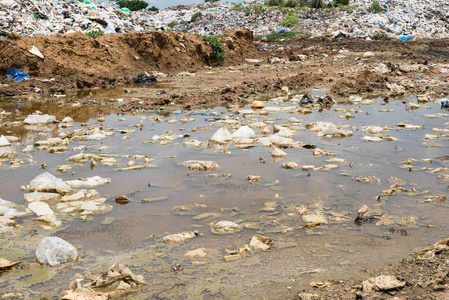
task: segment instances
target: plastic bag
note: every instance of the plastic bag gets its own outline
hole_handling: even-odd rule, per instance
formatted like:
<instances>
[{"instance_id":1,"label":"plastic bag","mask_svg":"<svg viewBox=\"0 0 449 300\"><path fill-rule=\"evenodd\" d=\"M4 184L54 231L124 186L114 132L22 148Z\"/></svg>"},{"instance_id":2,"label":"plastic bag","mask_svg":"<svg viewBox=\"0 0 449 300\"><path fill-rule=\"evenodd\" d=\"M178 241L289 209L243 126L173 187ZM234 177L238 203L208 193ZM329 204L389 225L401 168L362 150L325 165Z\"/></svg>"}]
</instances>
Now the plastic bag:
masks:
<instances>
[{"instance_id":1,"label":"plastic bag","mask_svg":"<svg viewBox=\"0 0 449 300\"><path fill-rule=\"evenodd\" d=\"M12 78L15 80L13 81L18 81L25 80L30 78L29 74L23 72L19 69L6 68L6 73L8 78Z\"/></svg>"}]
</instances>

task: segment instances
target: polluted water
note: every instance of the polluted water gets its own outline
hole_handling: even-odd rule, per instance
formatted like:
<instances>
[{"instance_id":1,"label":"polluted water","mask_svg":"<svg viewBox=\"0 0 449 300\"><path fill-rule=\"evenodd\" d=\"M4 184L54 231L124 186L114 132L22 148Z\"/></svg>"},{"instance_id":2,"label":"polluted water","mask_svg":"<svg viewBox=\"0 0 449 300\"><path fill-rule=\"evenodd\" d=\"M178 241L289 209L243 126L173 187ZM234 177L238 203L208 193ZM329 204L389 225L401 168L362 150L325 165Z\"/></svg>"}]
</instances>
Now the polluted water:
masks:
<instances>
[{"instance_id":1,"label":"polluted water","mask_svg":"<svg viewBox=\"0 0 449 300\"><path fill-rule=\"evenodd\" d=\"M5 297L27 299L39 298L92 299L204 298L208 297L258 299L264 297L277 298L326 278L350 276L404 258L414 249L444 238L448 227L446 198L449 182L448 142L449 134L449 111L440 105L441 99L406 98L396 99L351 97L342 102L326 97L326 91L313 90L310 95L291 95L244 105L191 110L160 110L127 115L108 113L100 107L29 103L15 100L1 102L0 153L0 229L2 241L0 252L0 289Z\"/></svg>"}]
</instances>

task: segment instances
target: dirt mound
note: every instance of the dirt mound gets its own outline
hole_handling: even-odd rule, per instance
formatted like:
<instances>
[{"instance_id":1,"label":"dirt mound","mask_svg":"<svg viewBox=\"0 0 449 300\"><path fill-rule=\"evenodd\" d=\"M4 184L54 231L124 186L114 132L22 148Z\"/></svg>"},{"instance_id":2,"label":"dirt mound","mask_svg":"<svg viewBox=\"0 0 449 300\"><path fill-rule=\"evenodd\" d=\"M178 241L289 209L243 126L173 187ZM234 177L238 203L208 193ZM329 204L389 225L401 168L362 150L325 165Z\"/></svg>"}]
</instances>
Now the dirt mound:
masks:
<instances>
[{"instance_id":1,"label":"dirt mound","mask_svg":"<svg viewBox=\"0 0 449 300\"><path fill-rule=\"evenodd\" d=\"M22 37L16 34L10 34L9 39L0 43L0 69L4 74L6 68L17 68L29 74L32 79L41 78L49 79L54 77L57 82L63 82L63 86L50 88L54 91L88 87L105 87L120 82L126 82L131 78L145 72L149 73L157 71L168 72L195 71L214 63L214 55L212 46L199 35L176 32L138 32L138 33L102 35L96 39L86 36L80 33L52 36ZM239 30L225 33L221 40L226 44L225 62L231 64L242 60L258 50L253 42L252 32L248 30ZM21 89L26 89L30 87L42 87L38 81L31 81L15 83L4 78L1 82L10 84L7 89L2 88L0 94L7 95ZM41 51L44 58L39 57L28 51L34 46Z\"/></svg>"}]
</instances>

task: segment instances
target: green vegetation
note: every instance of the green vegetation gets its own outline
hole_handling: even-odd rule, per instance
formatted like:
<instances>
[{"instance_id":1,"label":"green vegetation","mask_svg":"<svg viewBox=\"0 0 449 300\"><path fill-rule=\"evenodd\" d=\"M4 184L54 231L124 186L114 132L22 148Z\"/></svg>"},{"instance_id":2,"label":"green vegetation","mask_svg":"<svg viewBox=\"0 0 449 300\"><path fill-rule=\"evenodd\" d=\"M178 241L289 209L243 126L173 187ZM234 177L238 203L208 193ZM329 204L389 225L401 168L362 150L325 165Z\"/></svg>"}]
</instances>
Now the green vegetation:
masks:
<instances>
[{"instance_id":1,"label":"green vegetation","mask_svg":"<svg viewBox=\"0 0 449 300\"><path fill-rule=\"evenodd\" d=\"M241 11L246 8L242 5L237 5L233 7L232 6L231 10L236 11Z\"/></svg>"},{"instance_id":2,"label":"green vegetation","mask_svg":"<svg viewBox=\"0 0 449 300\"><path fill-rule=\"evenodd\" d=\"M173 21L169 23L168 22L167 27L168 27L172 29L179 24L177 21Z\"/></svg>"},{"instance_id":3,"label":"green vegetation","mask_svg":"<svg viewBox=\"0 0 449 300\"><path fill-rule=\"evenodd\" d=\"M324 3L323 0L311 0L310 3L310 7L315 9L319 9L324 7Z\"/></svg>"},{"instance_id":4,"label":"green vegetation","mask_svg":"<svg viewBox=\"0 0 449 300\"><path fill-rule=\"evenodd\" d=\"M211 44L212 47L215 54L215 57L216 61L220 61L223 60L223 56L225 52L225 48L223 43L219 41L219 37L217 36L203 36L203 39Z\"/></svg>"},{"instance_id":5,"label":"green vegetation","mask_svg":"<svg viewBox=\"0 0 449 300\"><path fill-rule=\"evenodd\" d=\"M212 2L210 3L221 1L219 0L204 0L204 2Z\"/></svg>"},{"instance_id":6,"label":"green vegetation","mask_svg":"<svg viewBox=\"0 0 449 300\"><path fill-rule=\"evenodd\" d=\"M367 11L371 13L378 13L382 12L382 9L379 2L377 1L373 1L370 6L370 7L367 8Z\"/></svg>"},{"instance_id":7,"label":"green vegetation","mask_svg":"<svg viewBox=\"0 0 449 300\"><path fill-rule=\"evenodd\" d=\"M283 2L283 0L266 0L264 4L268 6L282 6Z\"/></svg>"},{"instance_id":8,"label":"green vegetation","mask_svg":"<svg viewBox=\"0 0 449 300\"><path fill-rule=\"evenodd\" d=\"M102 33L102 31L98 29L99 30L93 30L95 29L88 31L85 35L94 39L98 38Z\"/></svg>"},{"instance_id":9,"label":"green vegetation","mask_svg":"<svg viewBox=\"0 0 449 300\"><path fill-rule=\"evenodd\" d=\"M374 38L378 40L389 40L389 37L387 33L383 31L379 31L381 30L377 31L376 31L374 35Z\"/></svg>"},{"instance_id":10,"label":"green vegetation","mask_svg":"<svg viewBox=\"0 0 449 300\"><path fill-rule=\"evenodd\" d=\"M251 14L252 13L257 15L261 14L265 12L265 9L263 5L259 4L260 5L253 5L248 7L245 13L245 16L247 16Z\"/></svg>"},{"instance_id":11,"label":"green vegetation","mask_svg":"<svg viewBox=\"0 0 449 300\"><path fill-rule=\"evenodd\" d=\"M158 11L159 9L157 7L153 6L147 9L150 11Z\"/></svg>"},{"instance_id":12,"label":"green vegetation","mask_svg":"<svg viewBox=\"0 0 449 300\"><path fill-rule=\"evenodd\" d=\"M281 21L281 25L288 27L294 25L292 24L296 24L298 22L298 18L297 15L293 14L289 14Z\"/></svg>"},{"instance_id":13,"label":"green vegetation","mask_svg":"<svg viewBox=\"0 0 449 300\"><path fill-rule=\"evenodd\" d=\"M347 11L345 12L352 13L357 7L358 9L358 5L343 5L345 6L340 6L339 5L338 10L343 11Z\"/></svg>"},{"instance_id":14,"label":"green vegetation","mask_svg":"<svg viewBox=\"0 0 449 300\"><path fill-rule=\"evenodd\" d=\"M132 11L136 11L147 8L147 7L149 4L142 0L119 0L121 1L117 1L117 4L121 7L119 8L123 8L125 7Z\"/></svg>"},{"instance_id":15,"label":"green vegetation","mask_svg":"<svg viewBox=\"0 0 449 300\"><path fill-rule=\"evenodd\" d=\"M292 38L296 36L305 37L309 37L312 35L305 33L301 32L297 32L289 31L291 32L276 33L272 33L266 36L255 36L253 40L258 41L264 38L268 41L278 40L284 38Z\"/></svg>"},{"instance_id":16,"label":"green vegetation","mask_svg":"<svg viewBox=\"0 0 449 300\"><path fill-rule=\"evenodd\" d=\"M203 16L201 12L197 11L199 12L194 13L191 17L191 20L189 21L193 22L195 21Z\"/></svg>"},{"instance_id":17,"label":"green vegetation","mask_svg":"<svg viewBox=\"0 0 449 300\"><path fill-rule=\"evenodd\" d=\"M335 5L342 5L346 6L349 5L349 0L335 0Z\"/></svg>"},{"instance_id":18,"label":"green vegetation","mask_svg":"<svg viewBox=\"0 0 449 300\"><path fill-rule=\"evenodd\" d=\"M187 22L185 20L181 20L180 23L181 25L185 25Z\"/></svg>"}]
</instances>

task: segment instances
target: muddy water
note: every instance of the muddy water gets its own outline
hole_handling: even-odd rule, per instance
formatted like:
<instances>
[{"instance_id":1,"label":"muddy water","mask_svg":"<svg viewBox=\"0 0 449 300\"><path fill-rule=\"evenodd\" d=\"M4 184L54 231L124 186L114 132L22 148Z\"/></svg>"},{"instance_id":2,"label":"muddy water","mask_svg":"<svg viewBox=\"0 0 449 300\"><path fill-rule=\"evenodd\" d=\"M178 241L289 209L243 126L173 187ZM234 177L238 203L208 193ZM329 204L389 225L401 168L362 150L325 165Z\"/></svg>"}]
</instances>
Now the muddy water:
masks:
<instances>
[{"instance_id":1,"label":"muddy water","mask_svg":"<svg viewBox=\"0 0 449 300\"><path fill-rule=\"evenodd\" d=\"M115 209L85 222L77 218L62 218L63 226L54 230L42 230L31 215L17 219L18 227L3 235L0 257L23 261L22 267L1 275L0 290L5 293L18 293L26 298L61 296L76 274L105 272L114 262L125 263L134 273L143 275L149 284L130 294L128 299L169 298L283 298L314 281L353 275L405 257L414 249L447 237L448 221L446 203L434 202L424 203L426 195L448 195L449 180L440 178L429 170L449 165L448 161L435 159L448 154L448 132L438 133L433 128L448 130L449 112L430 102L412 111L408 102L416 103L416 99L394 100L386 103L379 98L371 105L335 105L329 110L313 110L312 114L280 113L241 115L223 108L201 111L180 111L129 116L106 115L103 127L115 133L113 137L90 141L72 142L67 153L54 154L36 150L32 154L19 153L19 159L32 158L13 170L5 160L0 169L1 198L23 205L23 192L19 189L44 171L40 166L45 162L47 171L64 180L98 176L111 178L111 184L95 188ZM212 134L223 125L214 121L221 118L232 118L243 124L259 121L286 125L290 116L299 119L293 139L335 152L335 156L313 156L311 149L295 148L283 149L289 156L278 162L270 157L271 149L258 144L248 149L238 149L232 144L223 151L207 143ZM146 155L155 161L150 166L136 171L113 171L114 167L98 166L91 168L89 163L75 165L71 171L62 174L53 170L56 165L68 164L66 158L77 153L72 149L81 145L87 146L86 153L104 153L117 155L118 167L124 167L134 155ZM81 261L63 266L50 268L34 264L34 250L44 236L61 236L80 250ZM2 103L3 110L17 112L8 118L23 118L33 110L56 115L59 120L68 115L76 120L75 127L59 131L72 131L81 127L82 121L99 128L95 108L83 107L62 110L54 107L21 102L20 106ZM36 140L58 134L55 124L44 127L3 127L0 134L21 136L21 143L13 147L19 151ZM226 249L234 250L245 246L256 232L274 240L271 251L263 253L250 253L240 260L225 262ZM354 136L346 138L322 138L304 127L306 123L318 121L332 122L338 125L348 125ZM307 229L296 209L301 206L322 211L330 220L329 224ZM244 223L253 222L255 229L247 228L237 233L222 235L212 234L209 225L222 220ZM362 142L361 138L370 134L362 131L363 126L393 126L379 135L395 137L397 141ZM221 166L215 172L193 173L181 164L188 160L213 160ZM197 229L199 236L180 244L168 245L161 242L164 235ZM355 225L356 211L364 205L385 217L369 223ZM338 167L330 171L283 169L281 163L289 161L319 167L334 163ZM195 264L181 254L197 248L208 248L208 257ZM386 195L380 193L394 184L393 176L402 180L401 186L415 192ZM168 132L187 136L178 138L163 146L159 141L151 143L153 136ZM114 200L117 195L125 195L132 200L126 205L117 205ZM203 204L208 208L194 207L185 211L174 210L174 206L187 206L194 203ZM204 142L200 148L182 145L191 138ZM424 126L417 129L397 127L398 122ZM245 179L249 175L263 176L258 183L250 183ZM264 211L264 204L273 200L276 204L274 211ZM356 109L347 120L339 109ZM435 141L424 141L425 134L440 135ZM201 220L195 217L204 213L217 213ZM266 106L290 106L289 102L278 104L269 102ZM143 203L141 199L158 198L164 200ZM325 162L332 158L342 158L347 162ZM412 165L398 164L410 158L415 160ZM370 182L356 181L357 177L368 177ZM121 134L117 130L136 130L132 133ZM177 263L183 267L177 272L172 271ZM195 120L184 124L180 122L182 118ZM259 162L259 155L265 156L266 163ZM107 146L108 150L98 151L101 146ZM224 177L210 174L231 174ZM172 120L177 120L178 124L168 124ZM258 137L264 136L255 128ZM158 116L162 122L154 122Z\"/></svg>"}]
</instances>

